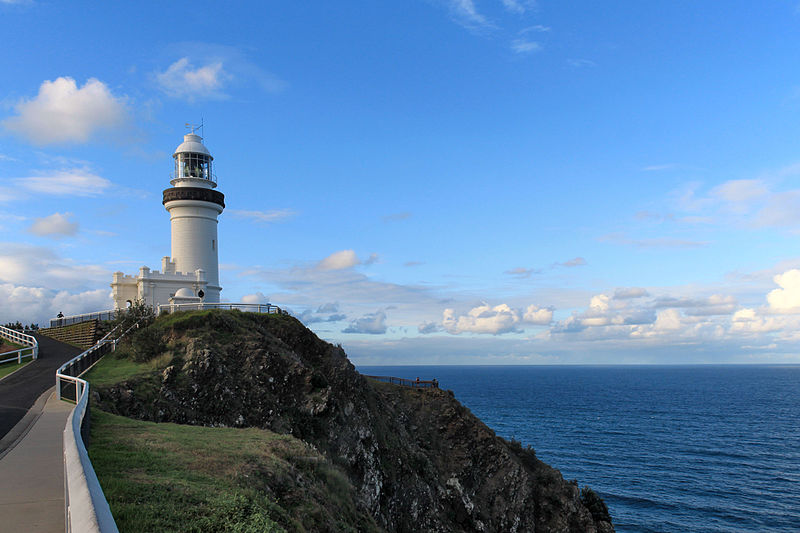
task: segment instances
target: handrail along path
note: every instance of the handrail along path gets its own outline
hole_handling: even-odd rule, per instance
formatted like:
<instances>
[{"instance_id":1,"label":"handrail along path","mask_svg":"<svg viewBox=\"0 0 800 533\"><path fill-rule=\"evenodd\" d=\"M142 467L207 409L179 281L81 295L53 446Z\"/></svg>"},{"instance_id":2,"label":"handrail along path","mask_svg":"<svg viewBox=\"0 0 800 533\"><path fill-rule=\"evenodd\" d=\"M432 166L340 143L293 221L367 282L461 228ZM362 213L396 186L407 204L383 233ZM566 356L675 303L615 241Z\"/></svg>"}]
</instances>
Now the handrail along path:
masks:
<instances>
[{"instance_id":1,"label":"handrail along path","mask_svg":"<svg viewBox=\"0 0 800 533\"><path fill-rule=\"evenodd\" d=\"M65 516L67 533L117 533L118 530L86 450L84 439L88 439L89 420L88 413L89 383L79 377L94 365L104 355L114 350L118 342L132 330L139 327L138 321L116 338L111 338L121 327L116 327L90 348L64 364L56 373L57 398L76 402L75 408L69 416L63 436L65 487Z\"/></svg>"},{"instance_id":2,"label":"handrail along path","mask_svg":"<svg viewBox=\"0 0 800 533\"><path fill-rule=\"evenodd\" d=\"M30 357L34 360L38 358L38 350L39 352L38 342L35 337L17 331L0 325L0 337L16 343L26 345L24 348L0 354L0 357L6 357L12 354L16 354L16 356L0 360L0 364L17 360L18 363L21 363L23 357Z\"/></svg>"}]
</instances>

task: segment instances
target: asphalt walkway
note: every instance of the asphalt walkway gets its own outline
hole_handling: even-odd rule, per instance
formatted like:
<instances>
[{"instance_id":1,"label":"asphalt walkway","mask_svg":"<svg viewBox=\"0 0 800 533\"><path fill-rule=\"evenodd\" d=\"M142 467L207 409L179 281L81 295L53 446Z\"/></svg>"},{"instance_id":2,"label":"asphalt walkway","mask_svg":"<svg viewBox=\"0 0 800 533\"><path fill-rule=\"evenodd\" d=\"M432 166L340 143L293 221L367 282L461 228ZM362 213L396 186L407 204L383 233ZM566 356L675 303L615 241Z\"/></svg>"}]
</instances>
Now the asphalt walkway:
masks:
<instances>
[{"instance_id":1,"label":"asphalt walkway","mask_svg":"<svg viewBox=\"0 0 800 533\"><path fill-rule=\"evenodd\" d=\"M39 346L39 358L0 381L0 458L33 423L38 413L30 413L31 409L41 395L55 384L55 371L67 361L81 353L83 350L42 335L36 335ZM21 425L24 416L26 419Z\"/></svg>"},{"instance_id":2,"label":"asphalt walkway","mask_svg":"<svg viewBox=\"0 0 800 533\"><path fill-rule=\"evenodd\" d=\"M63 533L65 525L63 434L67 419L74 405L57 399L55 395L55 372L64 363L79 354L82 350L47 337L36 335L39 346L39 358L0 381L0 517L0 532L44 532Z\"/></svg>"}]
</instances>

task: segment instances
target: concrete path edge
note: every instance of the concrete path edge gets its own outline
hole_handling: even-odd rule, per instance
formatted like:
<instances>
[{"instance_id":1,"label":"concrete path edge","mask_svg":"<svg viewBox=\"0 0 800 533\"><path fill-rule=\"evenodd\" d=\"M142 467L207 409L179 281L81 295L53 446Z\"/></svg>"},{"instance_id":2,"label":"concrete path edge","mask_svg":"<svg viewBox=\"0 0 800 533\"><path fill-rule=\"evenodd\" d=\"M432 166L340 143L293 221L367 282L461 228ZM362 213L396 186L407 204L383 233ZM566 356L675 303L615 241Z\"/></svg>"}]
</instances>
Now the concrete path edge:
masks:
<instances>
[{"instance_id":1,"label":"concrete path edge","mask_svg":"<svg viewBox=\"0 0 800 533\"><path fill-rule=\"evenodd\" d=\"M46 403L48 399L55 389L55 385L41 394L19 422L0 440L0 460L21 442L31 429L42 414Z\"/></svg>"}]
</instances>

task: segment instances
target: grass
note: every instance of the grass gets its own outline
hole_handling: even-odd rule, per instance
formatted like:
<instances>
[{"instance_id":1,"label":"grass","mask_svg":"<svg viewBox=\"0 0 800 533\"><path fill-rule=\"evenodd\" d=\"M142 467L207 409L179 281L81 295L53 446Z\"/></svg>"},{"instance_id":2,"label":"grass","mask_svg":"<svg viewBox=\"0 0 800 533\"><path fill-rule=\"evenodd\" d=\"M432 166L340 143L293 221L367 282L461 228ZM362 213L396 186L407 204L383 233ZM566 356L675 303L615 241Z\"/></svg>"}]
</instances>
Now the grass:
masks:
<instances>
[{"instance_id":1,"label":"grass","mask_svg":"<svg viewBox=\"0 0 800 533\"><path fill-rule=\"evenodd\" d=\"M0 364L0 379L10 374L26 365L32 361L32 357L24 357L21 363L14 361ZM14 351L20 349L26 348L27 346L17 344L5 339L0 339L0 360L7 358L4 354L7 352Z\"/></svg>"},{"instance_id":2,"label":"grass","mask_svg":"<svg viewBox=\"0 0 800 533\"><path fill-rule=\"evenodd\" d=\"M22 363L15 362L11 362L0 364L0 379L8 375L30 363L33 359L29 357L29 358L24 359Z\"/></svg>"},{"instance_id":3,"label":"grass","mask_svg":"<svg viewBox=\"0 0 800 533\"><path fill-rule=\"evenodd\" d=\"M130 359L124 357L125 354L120 347L117 352L113 352L105 356L99 361L95 365L84 377L93 386L106 386L116 384L125 380L149 374L154 370L164 366L164 359L172 356L159 357L145 363L134 362Z\"/></svg>"},{"instance_id":4,"label":"grass","mask_svg":"<svg viewBox=\"0 0 800 533\"><path fill-rule=\"evenodd\" d=\"M92 421L89 454L120 531L124 533L162 531L207 532L359 531L376 529L370 519L357 516L352 503L352 488L343 473L333 467L314 449L293 437L259 429L214 428L140 421L110 414L95 408L91 411Z\"/></svg>"},{"instance_id":5,"label":"grass","mask_svg":"<svg viewBox=\"0 0 800 533\"><path fill-rule=\"evenodd\" d=\"M260 532L344 532L379 531L373 519L355 509L355 492L346 475L311 446L294 437L256 428L218 428L143 421L110 414L93 405L91 412L91 434L88 450L93 465L120 531L126 533L162 531L239 533ZM95 390L129 381L136 390L135 383L160 378L158 371L173 362L175 355L170 349L146 361L134 361L135 348L122 343L117 351L102 358L85 376ZM161 318L155 327L182 327L198 319L187 313Z\"/></svg>"}]
</instances>

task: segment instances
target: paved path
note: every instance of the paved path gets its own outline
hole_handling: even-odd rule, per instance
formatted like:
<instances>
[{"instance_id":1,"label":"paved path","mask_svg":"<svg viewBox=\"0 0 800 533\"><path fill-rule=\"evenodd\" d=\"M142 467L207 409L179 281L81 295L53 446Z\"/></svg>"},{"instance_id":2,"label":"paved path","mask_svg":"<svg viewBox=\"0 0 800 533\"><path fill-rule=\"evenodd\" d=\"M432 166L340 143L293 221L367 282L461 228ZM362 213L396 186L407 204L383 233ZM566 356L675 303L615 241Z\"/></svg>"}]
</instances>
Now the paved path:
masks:
<instances>
[{"instance_id":1,"label":"paved path","mask_svg":"<svg viewBox=\"0 0 800 533\"><path fill-rule=\"evenodd\" d=\"M54 386L56 370L67 361L83 351L80 349L42 335L36 335L39 346L39 358L0 381L0 457L24 432L35 420L36 413L29 414L20 428L18 424L34 405L36 401L45 391Z\"/></svg>"},{"instance_id":2,"label":"paved path","mask_svg":"<svg viewBox=\"0 0 800 533\"><path fill-rule=\"evenodd\" d=\"M64 475L63 452L63 432L67 418L74 405L55 398L55 386L46 392L46 401L43 412L23 439L0 460L0 531L17 532L42 532L63 533L65 529Z\"/></svg>"}]
</instances>

